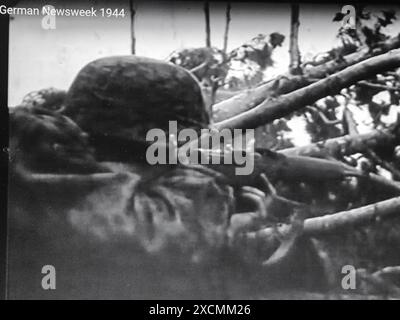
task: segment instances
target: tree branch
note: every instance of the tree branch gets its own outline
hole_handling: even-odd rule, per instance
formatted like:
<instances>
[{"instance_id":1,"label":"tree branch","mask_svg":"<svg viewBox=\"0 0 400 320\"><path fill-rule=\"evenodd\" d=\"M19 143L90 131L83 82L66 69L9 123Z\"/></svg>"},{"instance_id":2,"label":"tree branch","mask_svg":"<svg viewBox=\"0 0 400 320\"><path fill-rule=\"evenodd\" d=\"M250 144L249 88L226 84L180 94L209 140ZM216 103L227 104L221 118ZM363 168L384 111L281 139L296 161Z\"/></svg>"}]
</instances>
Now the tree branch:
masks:
<instances>
[{"instance_id":1,"label":"tree branch","mask_svg":"<svg viewBox=\"0 0 400 320\"><path fill-rule=\"evenodd\" d=\"M292 76L288 74L287 75L279 76L275 79L262 84L256 88L242 92L226 100L214 105L214 122L222 121L251 109L270 97L288 93L313 83L316 79L320 79L344 69L345 68L358 63L371 57L384 53L393 49L400 48L400 34L390 39L383 45L381 49L371 52L367 46L354 53L344 56L341 61L332 60L322 65L314 67L307 68L303 70L303 75Z\"/></svg>"},{"instance_id":2,"label":"tree branch","mask_svg":"<svg viewBox=\"0 0 400 320\"><path fill-rule=\"evenodd\" d=\"M214 124L215 128L219 129L227 128L231 129L248 128L255 128L287 115L302 108L307 104L311 104L320 99L329 95L335 95L342 89L347 87L361 80L382 72L400 67L400 48L382 55L366 60L310 85L279 97L273 100L267 100L256 107L241 114L223 121Z\"/></svg>"},{"instance_id":3,"label":"tree branch","mask_svg":"<svg viewBox=\"0 0 400 320\"><path fill-rule=\"evenodd\" d=\"M206 41L206 47L210 48L211 47L211 43L210 26L210 9L209 2L207 1L205 1L204 5L205 23Z\"/></svg>"},{"instance_id":4,"label":"tree branch","mask_svg":"<svg viewBox=\"0 0 400 320\"><path fill-rule=\"evenodd\" d=\"M227 3L226 12L226 19L224 35L223 42L223 52L226 53L227 51L228 41L229 29L231 18L231 6L230 2Z\"/></svg>"},{"instance_id":5,"label":"tree branch","mask_svg":"<svg viewBox=\"0 0 400 320\"><path fill-rule=\"evenodd\" d=\"M344 211L328 215L306 219L304 222L304 234L308 236L316 236L334 232L341 229L348 228L353 231L353 227L375 221L376 219L395 215L400 213L400 197L396 197L391 199L347 211ZM269 227L260 231L248 233L246 237L251 238L259 237L268 239L274 236L276 230L270 227ZM290 233L290 225L286 224L283 224L277 227L279 232L284 236Z\"/></svg>"},{"instance_id":6,"label":"tree branch","mask_svg":"<svg viewBox=\"0 0 400 320\"><path fill-rule=\"evenodd\" d=\"M134 5L133 0L131 0L129 1L130 9L130 21L131 39L131 54L133 54L133 56L136 52L136 46L135 29L134 31L135 23L135 16L136 12L134 8Z\"/></svg>"},{"instance_id":7,"label":"tree branch","mask_svg":"<svg viewBox=\"0 0 400 320\"><path fill-rule=\"evenodd\" d=\"M385 85L372 83L367 81L363 81L365 80L358 82L357 85L369 88L382 90L383 92L384 90L391 91L400 91L400 87L390 87Z\"/></svg>"},{"instance_id":8,"label":"tree branch","mask_svg":"<svg viewBox=\"0 0 400 320\"><path fill-rule=\"evenodd\" d=\"M301 59L300 52L298 44L298 32L300 23L299 20L299 4L291 4L291 22L290 45L289 51L290 55L290 63L289 68L291 74L299 74L300 70Z\"/></svg>"},{"instance_id":9,"label":"tree branch","mask_svg":"<svg viewBox=\"0 0 400 320\"><path fill-rule=\"evenodd\" d=\"M331 156L337 158L343 155L350 155L356 153L363 153L369 149L374 149L378 146L393 146L400 142L397 126L392 126L388 128L378 130L374 130L368 133L356 135L347 135L322 141L301 147L296 147L279 150L278 152L289 156L299 156L297 155L316 157L322 157Z\"/></svg>"}]
</instances>

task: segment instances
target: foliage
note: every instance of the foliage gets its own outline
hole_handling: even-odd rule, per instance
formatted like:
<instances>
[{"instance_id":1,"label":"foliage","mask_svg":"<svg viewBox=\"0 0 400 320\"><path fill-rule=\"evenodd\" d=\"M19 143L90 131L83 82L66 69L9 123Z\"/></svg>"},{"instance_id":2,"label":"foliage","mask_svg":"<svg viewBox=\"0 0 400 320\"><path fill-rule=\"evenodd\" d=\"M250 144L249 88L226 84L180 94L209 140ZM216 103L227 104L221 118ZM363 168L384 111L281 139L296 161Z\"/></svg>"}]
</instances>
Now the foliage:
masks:
<instances>
[{"instance_id":1,"label":"foliage","mask_svg":"<svg viewBox=\"0 0 400 320\"><path fill-rule=\"evenodd\" d=\"M241 89L255 86L263 80L263 72L274 63L272 57L273 50L283 44L284 37L281 33L273 32L268 37L264 34L259 34L248 42L226 54L223 51L216 48L201 48L183 49L172 53L166 60L181 66L189 70L193 70L194 75L206 86L212 86L216 81L220 87L224 85L232 89Z\"/></svg>"}]
</instances>

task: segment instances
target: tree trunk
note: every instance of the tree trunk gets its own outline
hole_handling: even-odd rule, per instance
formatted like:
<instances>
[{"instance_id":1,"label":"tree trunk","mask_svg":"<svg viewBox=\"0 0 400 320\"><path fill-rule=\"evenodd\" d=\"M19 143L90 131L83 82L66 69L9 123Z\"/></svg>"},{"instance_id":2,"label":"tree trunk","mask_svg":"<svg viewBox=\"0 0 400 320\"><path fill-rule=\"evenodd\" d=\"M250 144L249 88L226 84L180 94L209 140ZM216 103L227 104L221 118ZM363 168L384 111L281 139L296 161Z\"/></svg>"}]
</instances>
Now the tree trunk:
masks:
<instances>
[{"instance_id":1,"label":"tree trunk","mask_svg":"<svg viewBox=\"0 0 400 320\"><path fill-rule=\"evenodd\" d=\"M291 24L290 43L290 47L289 51L290 55L290 66L289 64L290 73L294 75L296 74L300 74L301 72L300 66L301 62L301 57L299 48L298 43L298 32L300 23L299 20L299 4L291 4Z\"/></svg>"},{"instance_id":2,"label":"tree trunk","mask_svg":"<svg viewBox=\"0 0 400 320\"><path fill-rule=\"evenodd\" d=\"M209 3L207 0L204 4L205 23L206 41L206 47L210 48L211 47L211 43L210 26L210 12Z\"/></svg>"},{"instance_id":3,"label":"tree trunk","mask_svg":"<svg viewBox=\"0 0 400 320\"><path fill-rule=\"evenodd\" d=\"M226 53L227 51L228 41L229 29L231 18L231 5L228 1L226 9L226 19L224 35L223 48L223 52Z\"/></svg>"},{"instance_id":4,"label":"tree trunk","mask_svg":"<svg viewBox=\"0 0 400 320\"><path fill-rule=\"evenodd\" d=\"M134 26L135 24L135 16L136 12L134 8L134 0L130 0L129 2L130 8L130 21L131 47L131 54L136 54L136 42Z\"/></svg>"}]
</instances>

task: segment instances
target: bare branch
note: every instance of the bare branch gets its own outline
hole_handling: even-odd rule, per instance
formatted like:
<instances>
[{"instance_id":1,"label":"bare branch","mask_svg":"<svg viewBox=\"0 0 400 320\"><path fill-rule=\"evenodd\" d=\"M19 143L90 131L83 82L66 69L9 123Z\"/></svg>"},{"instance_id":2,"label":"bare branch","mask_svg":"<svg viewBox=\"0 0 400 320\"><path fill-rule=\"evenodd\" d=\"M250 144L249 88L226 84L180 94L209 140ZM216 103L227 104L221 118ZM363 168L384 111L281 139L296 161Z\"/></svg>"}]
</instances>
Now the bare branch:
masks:
<instances>
[{"instance_id":1,"label":"bare branch","mask_svg":"<svg viewBox=\"0 0 400 320\"><path fill-rule=\"evenodd\" d=\"M189 70L189 72L194 73L202 69L208 65L209 62L208 58L207 60L201 63L197 66Z\"/></svg>"},{"instance_id":2,"label":"bare branch","mask_svg":"<svg viewBox=\"0 0 400 320\"><path fill-rule=\"evenodd\" d=\"M328 75L335 73L345 68L358 63L371 57L384 53L393 49L400 48L400 34L390 39L378 50L371 52L367 46L354 53L344 56L341 61L332 60L322 65L314 67L307 68L303 70L303 75L282 75L273 80L261 84L256 88L243 92L219 103L214 106L214 118L215 122L221 121L242 113L253 108L267 99L281 94L285 94L303 87L315 82L315 79L320 79L324 78ZM275 80L279 80L279 85L276 86Z\"/></svg>"},{"instance_id":3,"label":"bare branch","mask_svg":"<svg viewBox=\"0 0 400 320\"><path fill-rule=\"evenodd\" d=\"M366 134L352 135L348 135L330 139L323 141L300 147L289 148L278 151L280 153L293 156L297 155L317 157L322 157L331 156L336 158L343 155L348 155L356 153L363 153L367 150L376 148L378 146L391 146L396 145L399 141L397 133L397 126L393 126L388 128L378 130L374 130Z\"/></svg>"},{"instance_id":4,"label":"bare branch","mask_svg":"<svg viewBox=\"0 0 400 320\"><path fill-rule=\"evenodd\" d=\"M306 219L304 222L304 234L310 236L317 236L333 232L345 228L350 228L351 231L353 227L371 222L384 217L389 217L400 213L400 197L396 197L391 199L347 211L344 211L328 215ZM260 231L248 233L247 237L252 238L259 237L268 239L274 236L276 231L272 228L268 227ZM284 235L289 234L291 229L289 225L283 224L277 227L279 232Z\"/></svg>"},{"instance_id":5,"label":"bare branch","mask_svg":"<svg viewBox=\"0 0 400 320\"><path fill-rule=\"evenodd\" d=\"M136 12L134 8L134 0L130 0L129 2L130 8L130 23L131 37L131 54L135 54L136 52L136 42L134 26L135 26L135 16Z\"/></svg>"},{"instance_id":6,"label":"bare branch","mask_svg":"<svg viewBox=\"0 0 400 320\"><path fill-rule=\"evenodd\" d=\"M343 111L343 125L345 133L349 134L351 136L358 135L357 123L356 123L352 112L351 112L346 103L346 105Z\"/></svg>"},{"instance_id":7,"label":"bare branch","mask_svg":"<svg viewBox=\"0 0 400 320\"><path fill-rule=\"evenodd\" d=\"M311 106L307 106L307 110L309 110L312 112L313 112L318 115L325 125L335 125L341 123L341 121L340 119L332 120L328 119L324 113L322 111L315 107Z\"/></svg>"},{"instance_id":8,"label":"bare branch","mask_svg":"<svg viewBox=\"0 0 400 320\"><path fill-rule=\"evenodd\" d=\"M214 124L215 128L219 129L228 128L232 129L247 128L255 128L287 115L302 108L307 105L329 95L335 95L342 89L347 87L361 80L382 72L400 67L400 49L366 60L310 85L279 97L271 101L267 100L256 107L241 114L223 121Z\"/></svg>"},{"instance_id":9,"label":"bare branch","mask_svg":"<svg viewBox=\"0 0 400 320\"><path fill-rule=\"evenodd\" d=\"M206 47L210 48L211 47L211 43L210 26L210 8L209 3L207 0L204 4L205 23L206 41Z\"/></svg>"},{"instance_id":10,"label":"bare branch","mask_svg":"<svg viewBox=\"0 0 400 320\"><path fill-rule=\"evenodd\" d=\"M227 3L226 12L226 19L224 35L223 50L224 53L228 52L227 51L228 41L229 29L231 18L231 6L230 2Z\"/></svg>"},{"instance_id":11,"label":"bare branch","mask_svg":"<svg viewBox=\"0 0 400 320\"><path fill-rule=\"evenodd\" d=\"M375 272L374 271L374 275L376 275L380 277L382 276L389 275L400 275L400 266L387 266Z\"/></svg>"},{"instance_id":12,"label":"bare branch","mask_svg":"<svg viewBox=\"0 0 400 320\"><path fill-rule=\"evenodd\" d=\"M289 68L291 74L299 74L300 70L301 61L301 57L299 48L298 43L298 32L300 23L299 20L299 4L291 4L291 22L290 45L289 51L290 55L290 63Z\"/></svg>"},{"instance_id":13,"label":"bare branch","mask_svg":"<svg viewBox=\"0 0 400 320\"><path fill-rule=\"evenodd\" d=\"M400 87L392 87L384 85L372 83L367 81L361 81L356 84L358 85L374 89L384 90L391 91L400 91Z\"/></svg>"}]
</instances>

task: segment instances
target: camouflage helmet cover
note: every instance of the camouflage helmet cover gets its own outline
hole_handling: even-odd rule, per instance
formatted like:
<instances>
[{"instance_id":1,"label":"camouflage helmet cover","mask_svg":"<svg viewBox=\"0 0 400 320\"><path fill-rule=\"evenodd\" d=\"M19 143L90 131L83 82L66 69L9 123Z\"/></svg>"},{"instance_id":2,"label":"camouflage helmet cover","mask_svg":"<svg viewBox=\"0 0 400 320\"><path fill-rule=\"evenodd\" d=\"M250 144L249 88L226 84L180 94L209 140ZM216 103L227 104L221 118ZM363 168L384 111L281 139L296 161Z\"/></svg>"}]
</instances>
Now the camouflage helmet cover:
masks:
<instances>
[{"instance_id":1,"label":"camouflage helmet cover","mask_svg":"<svg viewBox=\"0 0 400 320\"><path fill-rule=\"evenodd\" d=\"M168 129L169 120L177 120L179 129L186 128L193 128L197 130L208 125L209 121L200 87L196 79L186 70L176 65L152 59L134 56L114 56L99 59L89 63L79 72L68 91L65 103L65 114L73 119L82 129L95 138L107 137L144 142L148 129L155 128Z\"/></svg>"}]
</instances>

